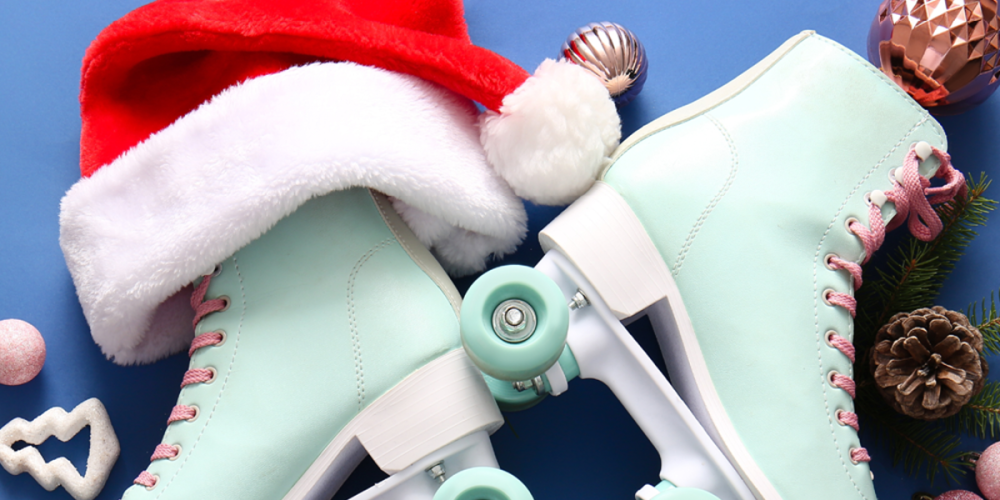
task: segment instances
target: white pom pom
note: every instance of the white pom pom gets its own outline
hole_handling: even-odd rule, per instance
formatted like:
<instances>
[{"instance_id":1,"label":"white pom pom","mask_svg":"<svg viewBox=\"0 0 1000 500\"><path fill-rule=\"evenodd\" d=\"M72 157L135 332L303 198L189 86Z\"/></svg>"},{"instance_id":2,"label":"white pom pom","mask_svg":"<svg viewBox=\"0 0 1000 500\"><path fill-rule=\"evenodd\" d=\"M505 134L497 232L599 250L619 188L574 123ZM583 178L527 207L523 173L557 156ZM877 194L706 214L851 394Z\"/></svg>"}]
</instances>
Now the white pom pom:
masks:
<instances>
[{"instance_id":1,"label":"white pom pom","mask_svg":"<svg viewBox=\"0 0 1000 500\"><path fill-rule=\"evenodd\" d=\"M545 60L531 77L515 91L505 97L499 114L491 111L484 112L481 125L481 139L489 162L509 184L518 196L539 204L554 205L568 204L584 193L592 185L608 157L618 145L621 136L619 119L616 108L607 91L597 78L579 66L563 61Z\"/></svg>"}]
</instances>

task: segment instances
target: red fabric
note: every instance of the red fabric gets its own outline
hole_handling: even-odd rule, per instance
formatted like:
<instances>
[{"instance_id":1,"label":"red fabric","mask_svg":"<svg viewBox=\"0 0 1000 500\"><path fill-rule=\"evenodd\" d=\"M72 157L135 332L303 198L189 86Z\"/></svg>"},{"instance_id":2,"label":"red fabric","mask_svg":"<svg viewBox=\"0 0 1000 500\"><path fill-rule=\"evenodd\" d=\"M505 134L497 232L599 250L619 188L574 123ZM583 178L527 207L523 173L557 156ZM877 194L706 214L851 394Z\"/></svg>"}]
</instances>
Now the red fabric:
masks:
<instances>
[{"instance_id":1,"label":"red fabric","mask_svg":"<svg viewBox=\"0 0 1000 500\"><path fill-rule=\"evenodd\" d=\"M530 76L514 63L488 50L471 45L459 0L280 0L160 0L133 11L106 28L89 47L83 62L80 100L82 117L81 170L85 177L231 85L261 75L277 72L297 64L320 60L346 60L409 74L433 81L497 111L504 97L519 86ZM344 93L350 89L332 89Z\"/></svg>"}]
</instances>

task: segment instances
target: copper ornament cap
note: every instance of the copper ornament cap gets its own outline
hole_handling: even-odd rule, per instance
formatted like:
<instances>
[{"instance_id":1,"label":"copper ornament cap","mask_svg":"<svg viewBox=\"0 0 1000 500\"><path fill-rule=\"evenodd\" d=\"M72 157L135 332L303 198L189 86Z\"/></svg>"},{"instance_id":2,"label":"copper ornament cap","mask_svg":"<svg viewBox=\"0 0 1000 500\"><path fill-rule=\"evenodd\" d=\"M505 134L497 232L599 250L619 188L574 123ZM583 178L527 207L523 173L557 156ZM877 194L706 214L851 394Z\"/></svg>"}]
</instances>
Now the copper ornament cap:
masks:
<instances>
[{"instance_id":1,"label":"copper ornament cap","mask_svg":"<svg viewBox=\"0 0 1000 500\"><path fill-rule=\"evenodd\" d=\"M996 0L973 1L953 0L885 0L881 5L871 27L868 40L868 59L919 103L934 114L958 114L980 104L996 90L998 83L1000 52L998 45L999 25Z\"/></svg>"}]
</instances>

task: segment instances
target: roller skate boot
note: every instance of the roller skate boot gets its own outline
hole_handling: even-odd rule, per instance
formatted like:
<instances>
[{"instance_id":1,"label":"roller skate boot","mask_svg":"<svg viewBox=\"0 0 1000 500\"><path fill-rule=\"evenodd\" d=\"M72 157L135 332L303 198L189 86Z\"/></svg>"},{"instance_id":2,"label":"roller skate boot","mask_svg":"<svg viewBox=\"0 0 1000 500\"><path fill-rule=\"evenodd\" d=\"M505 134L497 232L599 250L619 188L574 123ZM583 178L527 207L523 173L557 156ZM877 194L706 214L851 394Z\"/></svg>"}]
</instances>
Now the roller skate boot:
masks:
<instances>
[{"instance_id":1,"label":"roller skate boot","mask_svg":"<svg viewBox=\"0 0 1000 500\"><path fill-rule=\"evenodd\" d=\"M415 6L411 2L219 0L156 0L125 15L100 33L83 57L81 85L81 179L66 193L60 211L60 242L93 338L107 357L120 364L148 363L190 348L192 363L163 441L127 498L326 498L365 451L392 476L362 497L428 497L438 479L462 476L461 485L496 479L495 472L465 467L495 464L485 436L502 421L486 385L459 345L457 310L459 298L440 266L457 276L483 270L489 259L513 252L527 232L525 206L515 193L546 203L567 202L587 190L620 138L619 119L606 88L586 70L569 62L545 61L533 75L507 59L471 43L460 0L435 0ZM198 278L221 260L221 275ZM360 187L386 194L372 198Z\"/></svg>"},{"instance_id":2,"label":"roller skate boot","mask_svg":"<svg viewBox=\"0 0 1000 500\"><path fill-rule=\"evenodd\" d=\"M928 113L874 67L839 44L805 31L726 86L645 126L622 144L594 187L539 233L546 255L536 268L554 280L572 309L566 346L579 363L579 376L606 379L621 375L586 371L585 363L598 364L589 333L574 334L575 317L583 318L586 303L609 317L604 324L649 314L675 388L688 407L757 499L876 499L867 452L858 438L859 425L853 402L853 317L858 306L852 292L861 284L861 265L880 247L886 230L905 224L919 238L931 240L942 228L931 204L952 199L966 188L963 176L951 166L943 130ZM536 386L552 387L552 373L534 371ZM512 293L498 298L532 301L529 293ZM665 459L662 480L685 475L667 468ZM727 477L723 465L715 465L715 477ZM494 297L482 309L501 307ZM693 486L720 492L708 482ZM473 358L488 373L490 364ZM660 385L665 394L674 390L666 383ZM494 371L498 379L515 375ZM930 188L933 176L944 180Z\"/></svg>"},{"instance_id":3,"label":"roller skate boot","mask_svg":"<svg viewBox=\"0 0 1000 500\"><path fill-rule=\"evenodd\" d=\"M357 188L314 198L203 277L191 296L196 334L190 348L191 363L162 441L153 452L151 464L125 493L124 500L185 498L294 499L328 499L367 453L390 477L356 498L433 498L441 480L470 467L496 467L488 436L503 420L478 370L471 364L460 344L458 321L459 295L442 268L395 213L385 195Z\"/></svg>"}]
</instances>

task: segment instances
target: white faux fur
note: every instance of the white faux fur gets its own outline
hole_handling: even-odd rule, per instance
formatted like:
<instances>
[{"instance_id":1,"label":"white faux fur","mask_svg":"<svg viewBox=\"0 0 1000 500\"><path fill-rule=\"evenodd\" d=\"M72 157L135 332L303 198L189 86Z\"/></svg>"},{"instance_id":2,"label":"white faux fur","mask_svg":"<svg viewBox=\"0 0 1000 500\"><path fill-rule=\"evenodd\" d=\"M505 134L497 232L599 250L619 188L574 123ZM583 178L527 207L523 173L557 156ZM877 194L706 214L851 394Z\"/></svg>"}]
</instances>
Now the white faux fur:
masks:
<instances>
[{"instance_id":1,"label":"white faux fur","mask_svg":"<svg viewBox=\"0 0 1000 500\"><path fill-rule=\"evenodd\" d=\"M597 78L585 69L570 62L545 60L531 77L515 91L504 98L500 113L488 112L483 114L481 138L489 161L521 197L545 205L564 205L570 203L589 189L609 156L617 146L621 137L619 116L610 95Z\"/></svg>"},{"instance_id":2,"label":"white faux fur","mask_svg":"<svg viewBox=\"0 0 1000 500\"><path fill-rule=\"evenodd\" d=\"M94 338L108 357L121 364L150 362L185 348L193 335L187 284L250 242L312 197L355 186L367 186L388 194L416 235L436 253L447 269L459 273L480 270L490 255L511 252L526 234L524 205L487 164L479 141L475 107L467 99L420 79L351 63L324 63L295 68L235 85L73 186L62 201L60 242Z\"/></svg>"}]
</instances>

